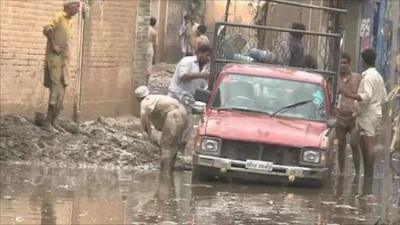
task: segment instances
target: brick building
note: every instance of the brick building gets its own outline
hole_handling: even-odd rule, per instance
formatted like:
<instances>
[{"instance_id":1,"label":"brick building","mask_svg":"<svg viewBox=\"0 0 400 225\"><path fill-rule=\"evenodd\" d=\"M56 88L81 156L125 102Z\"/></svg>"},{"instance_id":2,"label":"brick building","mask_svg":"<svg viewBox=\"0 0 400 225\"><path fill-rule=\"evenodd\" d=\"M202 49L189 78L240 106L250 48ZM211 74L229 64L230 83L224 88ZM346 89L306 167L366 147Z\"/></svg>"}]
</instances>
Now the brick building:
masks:
<instances>
[{"instance_id":1,"label":"brick building","mask_svg":"<svg viewBox=\"0 0 400 225\"><path fill-rule=\"evenodd\" d=\"M157 56L158 60L172 62L177 60L174 51L179 52L179 42L177 34L183 13L181 0L131 0L90 0L91 13L89 18L85 20L83 36L77 18L73 19L74 34L72 46L71 69L71 84L67 89L64 113L65 117L72 117L75 106L80 106L80 119L91 119L101 116L114 116L130 114L137 111L137 105L132 94L135 87L143 83L146 69L147 34L150 14L156 16L159 21L160 42ZM0 7L0 110L1 114L15 113L23 115L32 116L35 111L45 111L47 107L48 95L48 90L43 87L43 68L46 39L42 32L42 27L49 22L55 12L62 10L63 0L37 0L33 1L19 0L1 0Z\"/></svg>"}]
</instances>

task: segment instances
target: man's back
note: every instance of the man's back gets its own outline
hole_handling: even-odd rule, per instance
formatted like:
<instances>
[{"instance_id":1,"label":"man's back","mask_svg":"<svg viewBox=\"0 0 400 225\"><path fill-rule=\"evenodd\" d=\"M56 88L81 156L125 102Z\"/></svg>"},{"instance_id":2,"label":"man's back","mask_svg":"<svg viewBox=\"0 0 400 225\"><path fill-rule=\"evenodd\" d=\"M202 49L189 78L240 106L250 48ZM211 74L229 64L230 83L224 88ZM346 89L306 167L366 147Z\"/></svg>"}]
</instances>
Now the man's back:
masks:
<instances>
[{"instance_id":1,"label":"man's back","mask_svg":"<svg viewBox=\"0 0 400 225\"><path fill-rule=\"evenodd\" d=\"M304 48L303 44L300 39L290 37L289 42L290 55L290 59L289 66L298 67L304 67Z\"/></svg>"},{"instance_id":2,"label":"man's back","mask_svg":"<svg viewBox=\"0 0 400 225\"><path fill-rule=\"evenodd\" d=\"M152 123L156 128L158 130L162 130L167 114L173 110L178 110L185 114L186 116L186 111L185 109L178 101L171 97L163 95L148 95L141 103L141 109L142 113L141 117L144 114L148 114L150 118Z\"/></svg>"},{"instance_id":3,"label":"man's back","mask_svg":"<svg viewBox=\"0 0 400 225\"><path fill-rule=\"evenodd\" d=\"M210 45L210 41L209 41L208 37L203 34L201 35L198 37L197 36L196 45L196 49L202 45Z\"/></svg>"}]
</instances>

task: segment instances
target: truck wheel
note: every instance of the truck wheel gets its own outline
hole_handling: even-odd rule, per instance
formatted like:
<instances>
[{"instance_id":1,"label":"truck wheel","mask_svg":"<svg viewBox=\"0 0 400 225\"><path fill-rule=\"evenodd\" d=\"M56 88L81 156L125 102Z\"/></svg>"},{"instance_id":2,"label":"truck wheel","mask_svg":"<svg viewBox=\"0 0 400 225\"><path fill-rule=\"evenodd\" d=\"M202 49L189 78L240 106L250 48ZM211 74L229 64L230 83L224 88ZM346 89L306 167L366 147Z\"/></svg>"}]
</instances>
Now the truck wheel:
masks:
<instances>
[{"instance_id":1,"label":"truck wheel","mask_svg":"<svg viewBox=\"0 0 400 225\"><path fill-rule=\"evenodd\" d=\"M207 181L211 179L211 175L207 174L201 167L197 166L193 166L192 173L192 182L202 182Z\"/></svg>"}]
</instances>

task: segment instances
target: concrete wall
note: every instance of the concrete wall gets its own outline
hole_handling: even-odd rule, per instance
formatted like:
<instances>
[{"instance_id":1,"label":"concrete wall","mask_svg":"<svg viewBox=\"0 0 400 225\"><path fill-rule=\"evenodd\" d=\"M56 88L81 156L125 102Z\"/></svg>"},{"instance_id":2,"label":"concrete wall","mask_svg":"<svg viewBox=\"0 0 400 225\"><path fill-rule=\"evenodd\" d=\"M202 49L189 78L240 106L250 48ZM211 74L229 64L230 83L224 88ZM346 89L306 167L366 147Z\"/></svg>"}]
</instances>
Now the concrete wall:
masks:
<instances>
[{"instance_id":1,"label":"concrete wall","mask_svg":"<svg viewBox=\"0 0 400 225\"><path fill-rule=\"evenodd\" d=\"M137 11L137 1L92 1L91 8L91 15L85 26L85 34L83 58L82 97L81 114L82 118L93 118L97 116L115 116L128 114L132 112L132 106L133 98L132 93L133 75L135 71L135 66L133 63L133 56L132 51L136 45L135 41L138 35L136 35L136 19L142 17Z\"/></svg>"},{"instance_id":2,"label":"concrete wall","mask_svg":"<svg viewBox=\"0 0 400 225\"><path fill-rule=\"evenodd\" d=\"M165 28L164 51L163 57L165 62L172 63L177 62L181 58L179 36L178 37L179 32L180 24L181 26L185 8L186 8L185 1L188 2L187 0L170 0L167 2L166 23Z\"/></svg>"},{"instance_id":3,"label":"concrete wall","mask_svg":"<svg viewBox=\"0 0 400 225\"><path fill-rule=\"evenodd\" d=\"M348 53L352 58L352 68L355 72L357 69L357 65L359 65L359 60L360 48L359 44L360 36L360 24L361 20L360 18L361 10L361 6L358 1L343 1L343 8L347 9L348 11L343 25L346 29L345 33L344 46L344 51Z\"/></svg>"}]
</instances>

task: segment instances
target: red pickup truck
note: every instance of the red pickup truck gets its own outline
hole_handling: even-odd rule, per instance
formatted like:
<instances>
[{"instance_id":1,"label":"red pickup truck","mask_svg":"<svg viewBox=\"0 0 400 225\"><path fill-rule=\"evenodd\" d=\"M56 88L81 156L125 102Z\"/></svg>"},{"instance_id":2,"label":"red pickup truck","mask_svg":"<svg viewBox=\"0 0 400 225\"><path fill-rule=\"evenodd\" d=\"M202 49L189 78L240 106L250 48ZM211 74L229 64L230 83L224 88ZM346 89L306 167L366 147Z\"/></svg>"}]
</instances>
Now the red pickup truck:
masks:
<instances>
[{"instance_id":1,"label":"red pickup truck","mask_svg":"<svg viewBox=\"0 0 400 225\"><path fill-rule=\"evenodd\" d=\"M271 182L302 184L321 186L325 178L329 176L333 161L333 153L329 139L329 129L326 122L331 113L330 95L327 82L322 75L270 65L228 64L223 67L211 91L199 90L196 94L195 99L206 103L205 109L196 108L193 113L202 114L202 119L199 125L195 141L195 152L193 158L193 179L199 179L217 177L248 179Z\"/></svg>"}]
</instances>

